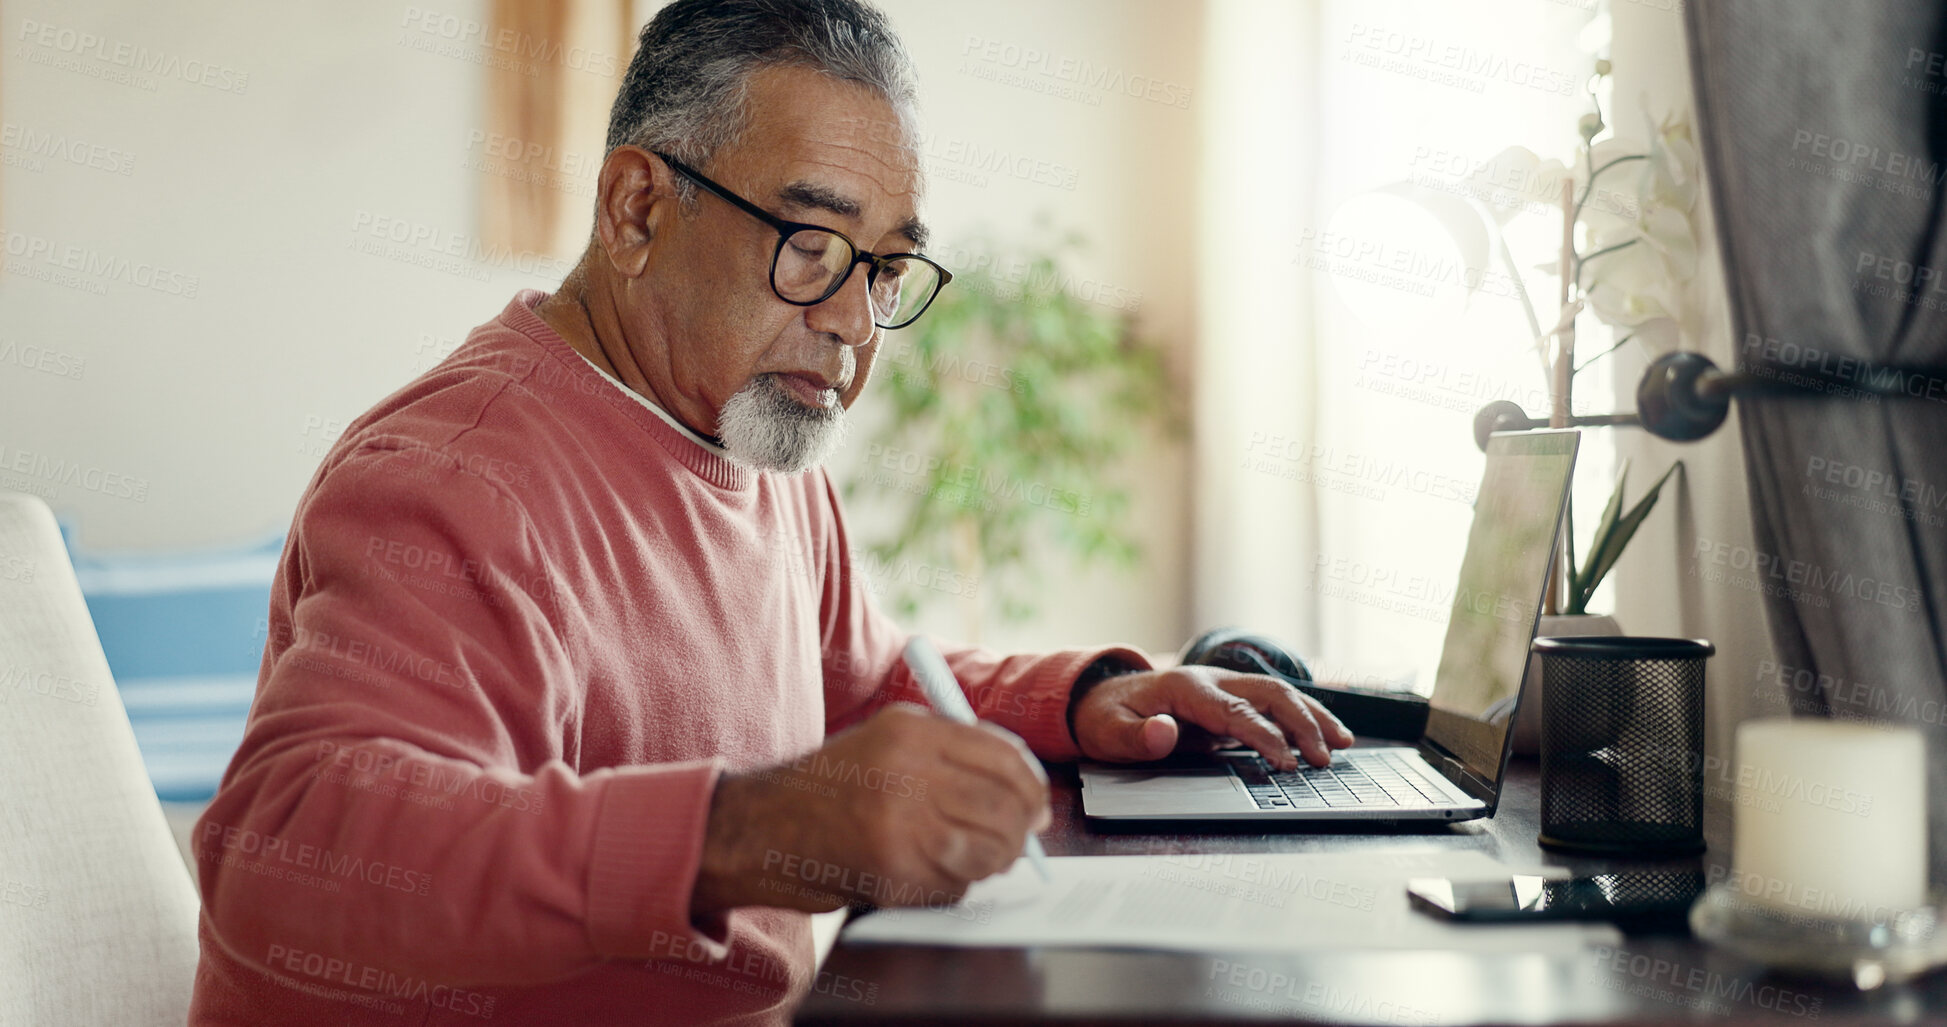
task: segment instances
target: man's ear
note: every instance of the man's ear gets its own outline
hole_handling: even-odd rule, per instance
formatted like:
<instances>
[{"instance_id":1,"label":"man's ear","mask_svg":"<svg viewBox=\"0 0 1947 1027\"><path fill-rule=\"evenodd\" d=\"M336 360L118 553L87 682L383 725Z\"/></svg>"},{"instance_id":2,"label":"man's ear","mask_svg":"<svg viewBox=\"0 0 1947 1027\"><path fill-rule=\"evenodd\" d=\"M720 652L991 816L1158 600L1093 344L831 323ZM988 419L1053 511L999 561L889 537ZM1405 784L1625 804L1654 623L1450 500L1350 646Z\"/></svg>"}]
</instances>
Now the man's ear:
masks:
<instances>
[{"instance_id":1,"label":"man's ear","mask_svg":"<svg viewBox=\"0 0 1947 1027\"><path fill-rule=\"evenodd\" d=\"M635 146L621 146L610 152L602 164L596 192L596 235L613 268L625 277L639 277L647 267L649 245L661 224L673 215L677 201L673 172L659 158Z\"/></svg>"}]
</instances>

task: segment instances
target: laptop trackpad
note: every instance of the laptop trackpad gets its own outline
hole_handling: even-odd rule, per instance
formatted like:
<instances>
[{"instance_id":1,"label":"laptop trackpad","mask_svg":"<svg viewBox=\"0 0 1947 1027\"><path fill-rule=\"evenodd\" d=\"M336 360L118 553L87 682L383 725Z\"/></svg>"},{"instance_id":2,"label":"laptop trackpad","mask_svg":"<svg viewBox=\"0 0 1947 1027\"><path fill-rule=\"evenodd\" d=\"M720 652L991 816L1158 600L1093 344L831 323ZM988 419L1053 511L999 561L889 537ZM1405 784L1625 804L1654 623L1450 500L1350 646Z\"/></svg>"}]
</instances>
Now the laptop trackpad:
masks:
<instances>
[{"instance_id":1,"label":"laptop trackpad","mask_svg":"<svg viewBox=\"0 0 1947 1027\"><path fill-rule=\"evenodd\" d=\"M1225 766L1160 768L1089 765L1082 768L1086 812L1098 816L1124 816L1248 812L1258 809L1241 782Z\"/></svg>"}]
</instances>

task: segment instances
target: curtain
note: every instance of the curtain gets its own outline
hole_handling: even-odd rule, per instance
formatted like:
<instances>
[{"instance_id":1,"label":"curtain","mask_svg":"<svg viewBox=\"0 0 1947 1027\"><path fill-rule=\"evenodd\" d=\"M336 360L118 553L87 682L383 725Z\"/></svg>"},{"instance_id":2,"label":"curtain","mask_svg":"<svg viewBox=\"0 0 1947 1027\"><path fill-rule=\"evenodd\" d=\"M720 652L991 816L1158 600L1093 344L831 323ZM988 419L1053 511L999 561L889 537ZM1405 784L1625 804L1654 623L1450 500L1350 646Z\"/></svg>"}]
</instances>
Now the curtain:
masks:
<instances>
[{"instance_id":1,"label":"curtain","mask_svg":"<svg viewBox=\"0 0 1947 1027\"><path fill-rule=\"evenodd\" d=\"M1552 324L1553 266L1561 231L1555 191L1529 197L1533 181L1497 164L1497 155L1515 145L1571 160L1595 57L1577 45L1594 12L1573 4L1454 4L1444 0L1324 0L1315 4L1212 0L1205 5L1199 205L1196 544L1192 631L1231 624L1271 635L1300 651L1322 679L1372 687L1432 688L1483 461L1472 435L1473 414L1490 400L1509 399L1545 417L1549 397L1514 279L1522 276ZM1482 265L1440 210L1492 196L1496 188L1529 201L1504 226L1514 269L1495 258ZM1585 436L1577 480L1592 487L1583 508L1598 511L1612 484L1612 436ZM1609 364L1599 361L1577 391L1602 407ZM1590 317L1583 343L1593 355L1611 341Z\"/></svg>"},{"instance_id":2,"label":"curtain","mask_svg":"<svg viewBox=\"0 0 1947 1027\"><path fill-rule=\"evenodd\" d=\"M1947 12L1933 0L1889 0L1865 4L1718 0L1688 5L1686 14L1704 161L1715 199L1740 370L1771 379L1810 371L1861 381L1885 377L1892 366L1947 367L1947 240L1942 231L1942 159L1947 156ZM1755 531L1750 551L1698 542L1697 560L1706 573L1763 593L1778 660L1766 673L1800 715L1913 723L1928 730L1933 751L1929 785L1936 810L1947 797L1941 749L1947 738L1947 658L1943 658L1943 581L1947 559L1947 382L1916 379L1907 386L1923 398L1879 401L1840 396L1738 399ZM1941 817L1933 817L1935 879L1947 863Z\"/></svg>"}]
</instances>

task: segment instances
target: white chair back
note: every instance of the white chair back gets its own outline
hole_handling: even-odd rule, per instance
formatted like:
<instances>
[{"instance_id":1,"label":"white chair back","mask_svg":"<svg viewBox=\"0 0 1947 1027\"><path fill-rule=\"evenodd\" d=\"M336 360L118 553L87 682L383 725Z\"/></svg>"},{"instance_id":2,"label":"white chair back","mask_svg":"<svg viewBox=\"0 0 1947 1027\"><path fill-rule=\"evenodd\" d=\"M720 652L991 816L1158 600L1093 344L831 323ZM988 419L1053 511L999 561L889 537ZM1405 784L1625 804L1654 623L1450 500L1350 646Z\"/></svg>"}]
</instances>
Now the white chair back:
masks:
<instances>
[{"instance_id":1,"label":"white chair back","mask_svg":"<svg viewBox=\"0 0 1947 1027\"><path fill-rule=\"evenodd\" d=\"M46 505L35 497L0 491L0 1024L180 1025L186 1022L198 954L196 893L164 819L53 517Z\"/></svg>"}]
</instances>

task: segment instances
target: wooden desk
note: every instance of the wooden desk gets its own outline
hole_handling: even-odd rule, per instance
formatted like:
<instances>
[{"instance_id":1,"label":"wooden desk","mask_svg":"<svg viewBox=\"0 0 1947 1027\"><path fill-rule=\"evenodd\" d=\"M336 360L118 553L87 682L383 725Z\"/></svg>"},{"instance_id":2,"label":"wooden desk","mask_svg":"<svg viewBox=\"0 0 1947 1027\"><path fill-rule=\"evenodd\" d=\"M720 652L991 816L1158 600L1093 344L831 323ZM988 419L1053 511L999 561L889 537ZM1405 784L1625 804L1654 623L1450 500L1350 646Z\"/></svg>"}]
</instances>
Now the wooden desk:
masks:
<instances>
[{"instance_id":1,"label":"wooden desk","mask_svg":"<svg viewBox=\"0 0 1947 1027\"><path fill-rule=\"evenodd\" d=\"M1947 974L1865 995L1765 973L1759 966L1680 935L1639 935L1612 950L1592 948L1546 953L1339 951L1270 954L851 946L840 940L797 1018L803 1024L877 1023L1134 1024L1275 1020L1373 1024L1574 1023L1663 1024L1681 1021L1864 1023L1947 1022ZM1376 850L1429 844L1481 852L1511 864L1557 863L1581 874L1613 869L1696 866L1696 861L1624 864L1564 858L1537 848L1539 787L1536 764L1517 759L1495 819L1407 830L1310 827L1195 833L1091 829L1082 816L1078 781L1072 766L1051 766L1054 824L1042 837L1051 856L1207 852L1243 853ZM1728 837L1724 810L1713 809L1712 839Z\"/></svg>"}]
</instances>

